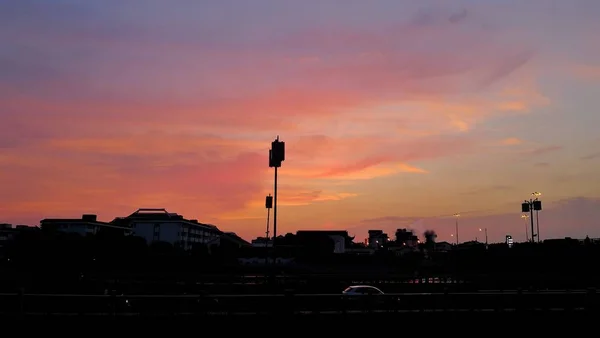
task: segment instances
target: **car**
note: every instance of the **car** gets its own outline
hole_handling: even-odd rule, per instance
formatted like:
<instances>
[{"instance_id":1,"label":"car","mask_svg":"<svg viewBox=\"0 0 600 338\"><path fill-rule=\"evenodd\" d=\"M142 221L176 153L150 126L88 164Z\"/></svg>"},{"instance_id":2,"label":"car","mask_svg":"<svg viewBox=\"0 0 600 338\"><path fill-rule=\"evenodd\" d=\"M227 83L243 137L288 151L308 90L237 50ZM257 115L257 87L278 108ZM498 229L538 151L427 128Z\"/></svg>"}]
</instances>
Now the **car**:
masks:
<instances>
[{"instance_id":1,"label":"car","mask_svg":"<svg viewBox=\"0 0 600 338\"><path fill-rule=\"evenodd\" d=\"M400 298L393 295L385 295L383 291L375 287L367 285L355 285L347 288L342 292L342 296L345 301L349 301L353 304L357 304L361 307L385 306L384 308L397 306L396 304L400 302Z\"/></svg>"},{"instance_id":2,"label":"car","mask_svg":"<svg viewBox=\"0 0 600 338\"><path fill-rule=\"evenodd\" d=\"M347 288L342 292L343 294L348 296L375 295L383 295L384 293L379 289L375 287L366 285L358 285L354 286L350 286Z\"/></svg>"}]
</instances>

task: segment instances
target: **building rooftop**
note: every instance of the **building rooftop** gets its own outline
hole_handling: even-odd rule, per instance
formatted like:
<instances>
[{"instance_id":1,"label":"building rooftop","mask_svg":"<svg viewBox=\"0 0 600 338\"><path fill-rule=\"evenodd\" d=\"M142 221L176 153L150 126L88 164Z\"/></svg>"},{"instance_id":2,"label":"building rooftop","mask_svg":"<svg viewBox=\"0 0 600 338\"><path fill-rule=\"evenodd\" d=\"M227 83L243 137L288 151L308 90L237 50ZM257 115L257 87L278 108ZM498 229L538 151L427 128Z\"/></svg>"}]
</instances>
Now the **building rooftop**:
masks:
<instances>
[{"instance_id":1,"label":"building rooftop","mask_svg":"<svg viewBox=\"0 0 600 338\"><path fill-rule=\"evenodd\" d=\"M201 223L194 219L185 219L183 216L176 213L172 213L163 208L140 208L128 216L124 217L117 217L109 223L114 224L118 224L122 225L127 224L134 220L146 220L177 221L190 223L197 224L204 227L212 228L218 231L218 228L214 225L209 224Z\"/></svg>"},{"instance_id":2,"label":"building rooftop","mask_svg":"<svg viewBox=\"0 0 600 338\"><path fill-rule=\"evenodd\" d=\"M39 222L42 223L89 223L106 225L110 225L110 223L106 222L99 221L97 220L97 216L92 214L85 214L80 218L49 218L43 219Z\"/></svg>"},{"instance_id":3,"label":"building rooftop","mask_svg":"<svg viewBox=\"0 0 600 338\"><path fill-rule=\"evenodd\" d=\"M338 235L344 236L348 236L348 231L344 230L300 230L296 232L296 235L317 234Z\"/></svg>"},{"instance_id":4,"label":"building rooftop","mask_svg":"<svg viewBox=\"0 0 600 338\"><path fill-rule=\"evenodd\" d=\"M225 232L223 234L225 238L230 240L235 243L242 246L250 246L251 244L233 232Z\"/></svg>"},{"instance_id":5,"label":"building rooftop","mask_svg":"<svg viewBox=\"0 0 600 338\"><path fill-rule=\"evenodd\" d=\"M348 241L352 241L354 240L354 236L350 236L346 230L300 230L296 232L296 236L300 237L319 236L327 235L328 236L340 236L345 237Z\"/></svg>"}]
</instances>

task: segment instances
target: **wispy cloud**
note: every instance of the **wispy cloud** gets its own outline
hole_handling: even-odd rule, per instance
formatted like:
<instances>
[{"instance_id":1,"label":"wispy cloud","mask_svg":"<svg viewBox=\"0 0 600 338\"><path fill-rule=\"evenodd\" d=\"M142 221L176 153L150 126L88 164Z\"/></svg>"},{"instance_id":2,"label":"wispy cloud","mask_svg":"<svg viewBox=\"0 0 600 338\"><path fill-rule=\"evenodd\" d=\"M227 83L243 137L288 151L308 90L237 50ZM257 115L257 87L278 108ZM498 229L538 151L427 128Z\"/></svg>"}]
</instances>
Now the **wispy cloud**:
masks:
<instances>
[{"instance_id":1,"label":"wispy cloud","mask_svg":"<svg viewBox=\"0 0 600 338\"><path fill-rule=\"evenodd\" d=\"M535 156L542 155L547 153L559 151L563 149L563 147L558 145L552 145L550 146L546 146L530 149L523 152L524 155Z\"/></svg>"},{"instance_id":2,"label":"wispy cloud","mask_svg":"<svg viewBox=\"0 0 600 338\"><path fill-rule=\"evenodd\" d=\"M581 157L582 160L591 160L595 159L600 158L600 152L596 153L594 153L587 155Z\"/></svg>"},{"instance_id":3,"label":"wispy cloud","mask_svg":"<svg viewBox=\"0 0 600 338\"><path fill-rule=\"evenodd\" d=\"M509 185L493 185L495 186L484 187L473 189L467 191L462 193L464 195L474 195L491 194L496 193L500 191L504 191L513 190L515 186Z\"/></svg>"}]
</instances>

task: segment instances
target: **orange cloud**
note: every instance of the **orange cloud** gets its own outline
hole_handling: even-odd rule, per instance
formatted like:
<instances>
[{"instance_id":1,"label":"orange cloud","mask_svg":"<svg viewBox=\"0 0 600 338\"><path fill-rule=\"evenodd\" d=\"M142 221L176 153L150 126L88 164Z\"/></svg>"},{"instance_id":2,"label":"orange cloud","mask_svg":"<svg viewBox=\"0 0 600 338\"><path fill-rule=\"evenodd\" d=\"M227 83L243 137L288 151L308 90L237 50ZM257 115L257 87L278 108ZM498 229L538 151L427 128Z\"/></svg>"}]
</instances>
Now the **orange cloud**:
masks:
<instances>
[{"instance_id":1,"label":"orange cloud","mask_svg":"<svg viewBox=\"0 0 600 338\"><path fill-rule=\"evenodd\" d=\"M416 167L403 163L399 164L398 163L398 168L401 172L416 173L427 173L427 171L423 169Z\"/></svg>"},{"instance_id":2,"label":"orange cloud","mask_svg":"<svg viewBox=\"0 0 600 338\"><path fill-rule=\"evenodd\" d=\"M169 156L161 156L153 157L115 154L103 155L95 153L63 157L59 162L51 155L37 153L34 157L26 160L5 160L2 164L8 173L0 178L0 183L5 187L0 210L18 215L32 214L42 216L46 214L66 213L74 216L84 210L101 213L112 210L123 213L135 207L156 207L177 206L181 211L190 214L200 214L209 219L216 219L223 209L237 210L245 208L248 202L261 195L267 170L263 156L252 153L243 153L234 157L217 161L196 157L196 161L184 164L171 161ZM27 184L19 184L21 175L27 175Z\"/></svg>"},{"instance_id":3,"label":"orange cloud","mask_svg":"<svg viewBox=\"0 0 600 338\"><path fill-rule=\"evenodd\" d=\"M513 137L509 138L507 138L501 141L500 144L510 146L522 144L523 142L521 139Z\"/></svg>"}]
</instances>

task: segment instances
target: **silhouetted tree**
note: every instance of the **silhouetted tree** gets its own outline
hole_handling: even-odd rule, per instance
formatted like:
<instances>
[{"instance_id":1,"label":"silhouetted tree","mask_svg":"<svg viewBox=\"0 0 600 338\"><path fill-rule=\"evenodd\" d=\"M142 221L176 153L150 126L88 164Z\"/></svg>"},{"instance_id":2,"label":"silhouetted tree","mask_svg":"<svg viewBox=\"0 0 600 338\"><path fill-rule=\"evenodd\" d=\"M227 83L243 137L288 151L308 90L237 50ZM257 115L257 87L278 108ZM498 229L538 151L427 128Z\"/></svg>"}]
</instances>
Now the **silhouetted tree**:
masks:
<instances>
[{"instance_id":1,"label":"silhouetted tree","mask_svg":"<svg viewBox=\"0 0 600 338\"><path fill-rule=\"evenodd\" d=\"M426 230L424 233L425 243L425 247L427 250L431 250L434 249L436 238L437 240L437 235L435 231L433 230Z\"/></svg>"},{"instance_id":2,"label":"silhouetted tree","mask_svg":"<svg viewBox=\"0 0 600 338\"><path fill-rule=\"evenodd\" d=\"M437 239L437 235L435 231L433 230L426 230L424 233L425 243L428 244L426 243L434 244L436 239Z\"/></svg>"}]
</instances>

